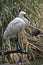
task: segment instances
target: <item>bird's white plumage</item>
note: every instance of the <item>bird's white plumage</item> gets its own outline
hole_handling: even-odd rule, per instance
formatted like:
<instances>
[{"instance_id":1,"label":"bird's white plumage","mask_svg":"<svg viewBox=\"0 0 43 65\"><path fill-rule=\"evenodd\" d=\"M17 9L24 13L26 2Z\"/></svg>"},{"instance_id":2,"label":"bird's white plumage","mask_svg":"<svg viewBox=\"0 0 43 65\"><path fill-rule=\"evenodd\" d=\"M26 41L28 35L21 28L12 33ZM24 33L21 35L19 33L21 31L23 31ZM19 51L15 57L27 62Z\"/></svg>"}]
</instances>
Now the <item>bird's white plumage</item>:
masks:
<instances>
[{"instance_id":1,"label":"bird's white plumage","mask_svg":"<svg viewBox=\"0 0 43 65\"><path fill-rule=\"evenodd\" d=\"M4 33L3 38L5 40L8 38L14 37L14 36L24 29L25 29L25 26L31 21L29 21L23 16L27 14L23 11L22 10L19 14L19 17L17 17L9 23Z\"/></svg>"},{"instance_id":2,"label":"bird's white plumage","mask_svg":"<svg viewBox=\"0 0 43 65\"><path fill-rule=\"evenodd\" d=\"M15 36L15 34L17 34L24 29L25 25L24 19L23 21L22 19L17 17L18 18L16 18L9 23L4 33L3 38L5 39L9 37L10 38Z\"/></svg>"}]
</instances>

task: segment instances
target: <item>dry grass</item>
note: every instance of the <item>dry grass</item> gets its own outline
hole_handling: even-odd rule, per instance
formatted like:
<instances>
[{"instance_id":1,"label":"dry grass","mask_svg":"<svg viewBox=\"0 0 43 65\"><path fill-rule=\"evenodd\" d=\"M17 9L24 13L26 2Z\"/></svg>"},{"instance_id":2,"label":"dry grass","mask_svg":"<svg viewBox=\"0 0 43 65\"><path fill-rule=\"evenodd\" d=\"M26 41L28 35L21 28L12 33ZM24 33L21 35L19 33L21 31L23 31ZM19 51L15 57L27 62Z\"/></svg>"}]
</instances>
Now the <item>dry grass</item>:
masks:
<instances>
[{"instance_id":1,"label":"dry grass","mask_svg":"<svg viewBox=\"0 0 43 65\"><path fill-rule=\"evenodd\" d=\"M42 2L38 0L34 1L36 0L25 0L27 1L23 0L17 0L19 1L13 0L0 0L0 50L4 49L7 50L5 49L9 50L15 49L15 47L14 40L10 40L12 41L8 40L6 43L6 45L5 43L3 47L3 37L2 39L4 31L6 28L9 22L17 16L18 16L18 15L21 10L26 11L29 17L30 17L33 22L38 23L38 27L29 26L26 30L27 31L23 31L23 32L19 34L19 43L21 43L21 46L28 52L29 52L28 58L27 55L23 54L9 54L5 56L6 55L2 55L0 59L1 60L4 62L8 62L12 63L19 62L17 61L21 58L23 61L21 62L25 62L29 61L30 59L34 59L38 56L37 55L42 58L43 56L43 36L41 33L39 36L33 37L30 35L31 30L36 29L36 28L41 30L43 33L43 13L42 15L43 11L43 6L42 8L43 4L43 2ZM29 56L29 60L28 59ZM5 48L4 47L5 45ZM41 4L42 4L42 5L41 5Z\"/></svg>"}]
</instances>

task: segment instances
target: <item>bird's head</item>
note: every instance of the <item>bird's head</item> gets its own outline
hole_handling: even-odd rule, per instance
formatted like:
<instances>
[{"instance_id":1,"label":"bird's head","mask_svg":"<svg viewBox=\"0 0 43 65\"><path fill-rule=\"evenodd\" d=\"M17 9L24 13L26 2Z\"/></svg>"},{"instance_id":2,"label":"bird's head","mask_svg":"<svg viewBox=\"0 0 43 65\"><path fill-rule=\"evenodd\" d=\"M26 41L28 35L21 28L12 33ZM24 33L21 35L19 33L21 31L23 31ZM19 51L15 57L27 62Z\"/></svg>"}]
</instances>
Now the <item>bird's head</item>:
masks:
<instances>
[{"instance_id":1,"label":"bird's head","mask_svg":"<svg viewBox=\"0 0 43 65\"><path fill-rule=\"evenodd\" d=\"M26 15L26 12L22 11L19 13L19 17L24 17L22 16Z\"/></svg>"},{"instance_id":2,"label":"bird's head","mask_svg":"<svg viewBox=\"0 0 43 65\"><path fill-rule=\"evenodd\" d=\"M37 26L37 24L30 19L27 15L26 12L22 11L19 13L19 17L23 19L25 23L30 24L32 24L32 26Z\"/></svg>"},{"instance_id":3,"label":"bird's head","mask_svg":"<svg viewBox=\"0 0 43 65\"><path fill-rule=\"evenodd\" d=\"M29 17L27 16L26 12L22 11L19 13L19 17L23 19L26 23L30 23L31 21Z\"/></svg>"}]
</instances>

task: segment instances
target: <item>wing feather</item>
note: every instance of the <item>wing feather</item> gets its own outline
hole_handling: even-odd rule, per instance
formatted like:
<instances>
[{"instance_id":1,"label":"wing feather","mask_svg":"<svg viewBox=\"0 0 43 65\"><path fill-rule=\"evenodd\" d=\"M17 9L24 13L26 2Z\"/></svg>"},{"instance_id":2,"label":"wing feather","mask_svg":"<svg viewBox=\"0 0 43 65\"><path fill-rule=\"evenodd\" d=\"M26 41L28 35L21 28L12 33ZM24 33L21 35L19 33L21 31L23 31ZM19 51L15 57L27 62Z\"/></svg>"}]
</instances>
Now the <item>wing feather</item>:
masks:
<instances>
[{"instance_id":1,"label":"wing feather","mask_svg":"<svg viewBox=\"0 0 43 65\"><path fill-rule=\"evenodd\" d=\"M7 27L4 33L4 36L9 37L7 36L11 37L15 35L16 34L17 34L25 28L25 24L24 20L23 20L20 18L16 18L10 22Z\"/></svg>"}]
</instances>

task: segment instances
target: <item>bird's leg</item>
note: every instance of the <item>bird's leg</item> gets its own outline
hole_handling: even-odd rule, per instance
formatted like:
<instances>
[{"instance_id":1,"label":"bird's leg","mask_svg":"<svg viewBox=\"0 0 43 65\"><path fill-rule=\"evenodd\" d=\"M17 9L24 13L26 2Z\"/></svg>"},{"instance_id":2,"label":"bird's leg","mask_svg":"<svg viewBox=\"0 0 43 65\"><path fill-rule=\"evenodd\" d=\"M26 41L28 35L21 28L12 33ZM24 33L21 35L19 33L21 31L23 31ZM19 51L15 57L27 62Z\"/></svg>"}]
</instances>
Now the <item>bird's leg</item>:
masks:
<instances>
[{"instance_id":1,"label":"bird's leg","mask_svg":"<svg viewBox=\"0 0 43 65\"><path fill-rule=\"evenodd\" d=\"M15 39L16 47L17 50L18 48L18 34Z\"/></svg>"},{"instance_id":2,"label":"bird's leg","mask_svg":"<svg viewBox=\"0 0 43 65\"><path fill-rule=\"evenodd\" d=\"M22 47L19 43L18 37L18 33L16 39L15 37L16 46L17 50L23 51Z\"/></svg>"}]
</instances>

